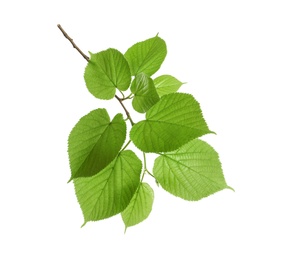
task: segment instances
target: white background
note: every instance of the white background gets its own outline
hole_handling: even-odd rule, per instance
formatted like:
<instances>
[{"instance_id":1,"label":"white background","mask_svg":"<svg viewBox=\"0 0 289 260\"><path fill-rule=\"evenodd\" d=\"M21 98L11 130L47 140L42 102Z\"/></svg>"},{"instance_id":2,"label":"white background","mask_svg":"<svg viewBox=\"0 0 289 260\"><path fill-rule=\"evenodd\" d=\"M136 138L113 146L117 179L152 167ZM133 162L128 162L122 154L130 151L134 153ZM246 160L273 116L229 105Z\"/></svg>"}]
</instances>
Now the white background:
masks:
<instances>
[{"instance_id":1,"label":"white background","mask_svg":"<svg viewBox=\"0 0 289 260\"><path fill-rule=\"evenodd\" d=\"M289 15L288 1L261 1L253 0L231 1L220 0L208 1L103 1L0 1L0 62L1 66L0 83L0 237L0 259L185 259L209 260L214 259L289 259L289 218L288 207L289 193L288 140L289 33ZM173 196L159 188L147 177L155 191L155 200L152 213L146 221L124 232L124 226L119 215L106 220L90 223L81 228L83 217L75 196L72 183L67 184L70 174L67 152L67 138L70 131L79 118L98 107L107 107L111 116L122 109L116 100L105 102L96 100L86 89L83 78L86 62L63 36L57 27L59 22L84 52L97 52L113 46L123 52L133 44L159 34L167 43L168 55L158 74L170 74L187 83L180 91L192 93L200 103L208 126L218 134L204 137L219 153L227 183L237 191L224 190L198 202L187 202ZM133 112L134 119L142 118Z\"/></svg>"}]
</instances>

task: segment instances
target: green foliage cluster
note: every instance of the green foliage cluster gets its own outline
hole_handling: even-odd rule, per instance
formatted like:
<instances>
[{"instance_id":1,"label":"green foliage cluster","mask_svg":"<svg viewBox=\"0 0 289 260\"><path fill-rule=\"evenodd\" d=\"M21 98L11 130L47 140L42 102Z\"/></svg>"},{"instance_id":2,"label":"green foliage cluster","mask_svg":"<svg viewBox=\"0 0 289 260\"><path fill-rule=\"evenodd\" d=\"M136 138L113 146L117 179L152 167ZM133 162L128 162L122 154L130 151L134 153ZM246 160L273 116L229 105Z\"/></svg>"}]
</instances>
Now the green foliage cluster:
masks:
<instances>
[{"instance_id":1,"label":"green foliage cluster","mask_svg":"<svg viewBox=\"0 0 289 260\"><path fill-rule=\"evenodd\" d=\"M192 95L177 92L183 83L171 75L163 75L153 79L152 75L159 69L167 54L166 44L164 40L157 36L131 46L124 55L117 50L112 48L94 54L90 52L90 58L85 69L84 78L88 89L92 95L99 99L109 100L116 97L124 108L126 119L122 113L116 114L112 120L105 109L101 108L94 110L82 117L69 134L68 149L71 172L71 179L75 186L76 195L84 216L84 223L105 219L120 213L126 228L137 224L147 218L151 212L154 198L154 193L149 184L143 181L145 173L153 176L161 187L170 193L186 200L194 201L199 200L225 188L230 188L225 181L217 152L207 143L196 138L212 132L205 121L199 104ZM145 113L145 119L135 124L123 103L132 99L132 106L138 113ZM152 174L147 168L146 163L146 153L154 153L158 155L154 163ZM131 142L143 153L143 160L139 159L135 153L127 148ZM132 128L127 132L127 123ZM116 95L117 90L123 97ZM129 95L124 94L129 89Z\"/></svg>"}]
</instances>

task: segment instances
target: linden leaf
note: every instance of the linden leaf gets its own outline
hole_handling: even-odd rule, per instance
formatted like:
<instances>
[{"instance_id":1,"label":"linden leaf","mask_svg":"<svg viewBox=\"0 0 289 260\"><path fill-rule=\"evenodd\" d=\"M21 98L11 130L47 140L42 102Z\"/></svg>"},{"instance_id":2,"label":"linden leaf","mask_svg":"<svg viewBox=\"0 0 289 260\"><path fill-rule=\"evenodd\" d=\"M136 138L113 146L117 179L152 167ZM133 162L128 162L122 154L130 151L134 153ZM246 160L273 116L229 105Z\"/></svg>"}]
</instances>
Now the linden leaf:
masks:
<instances>
[{"instance_id":1,"label":"linden leaf","mask_svg":"<svg viewBox=\"0 0 289 260\"><path fill-rule=\"evenodd\" d=\"M155 161L153 171L155 177L161 186L167 191L174 195L182 198L186 200L199 200L223 189L229 188L224 178L220 161L217 152L209 145L205 142L197 139L194 139L175 151L160 155Z\"/></svg>"},{"instance_id":2,"label":"linden leaf","mask_svg":"<svg viewBox=\"0 0 289 260\"><path fill-rule=\"evenodd\" d=\"M167 53L166 44L164 40L157 36L147 40L137 43L130 47L124 55L129 64L132 75L136 75L142 72L150 76L154 74L160 67L165 58Z\"/></svg>"},{"instance_id":3,"label":"linden leaf","mask_svg":"<svg viewBox=\"0 0 289 260\"><path fill-rule=\"evenodd\" d=\"M151 212L154 198L154 193L152 188L146 183L140 183L139 187L138 188L126 209L121 213L123 221L125 224L126 228L137 224L141 222L147 218Z\"/></svg>"},{"instance_id":4,"label":"linden leaf","mask_svg":"<svg viewBox=\"0 0 289 260\"><path fill-rule=\"evenodd\" d=\"M68 143L68 149L71 172L71 179L79 177L87 177L95 175L109 164L116 156L120 150L125 140L126 134L126 124L123 118L122 114L117 114L111 122L109 116L105 109L97 109L92 111L88 114L81 118L72 130L69 136Z\"/></svg>"},{"instance_id":5,"label":"linden leaf","mask_svg":"<svg viewBox=\"0 0 289 260\"><path fill-rule=\"evenodd\" d=\"M83 178L78 178L74 180L75 189L76 195L84 216L84 225L89 221L95 221L111 217L123 211L128 205L136 191L140 183L140 176L142 168L142 164L139 158L130 150L119 152L119 155L105 168L95 176Z\"/></svg>"},{"instance_id":6,"label":"linden leaf","mask_svg":"<svg viewBox=\"0 0 289 260\"><path fill-rule=\"evenodd\" d=\"M130 137L134 144L141 150L145 152L166 152L175 150L189 141L205 134L212 133L209 129L204 119L198 102L190 94L178 93L173 93L164 96L152 107L146 112L146 120L141 121L133 126L130 132Z\"/></svg>"},{"instance_id":7,"label":"linden leaf","mask_svg":"<svg viewBox=\"0 0 289 260\"><path fill-rule=\"evenodd\" d=\"M132 103L133 108L138 112L143 113L150 109L154 104L158 102L160 98L159 97L155 87L152 79L145 74L143 73L137 75L132 83L131 87L131 91L134 95L134 97Z\"/></svg>"},{"instance_id":8,"label":"linden leaf","mask_svg":"<svg viewBox=\"0 0 289 260\"><path fill-rule=\"evenodd\" d=\"M167 94L173 93L178 91L179 89L184 83L181 82L172 76L170 75L163 75L154 79L154 82L157 92L160 97Z\"/></svg>"},{"instance_id":9,"label":"linden leaf","mask_svg":"<svg viewBox=\"0 0 289 260\"><path fill-rule=\"evenodd\" d=\"M96 98L103 99L112 99L114 96L117 88L120 90L127 90L131 82L131 78L129 66L127 62L122 53L115 49L107 49L107 50L94 54L91 53L91 57L85 69L84 78L88 89Z\"/></svg>"}]
</instances>

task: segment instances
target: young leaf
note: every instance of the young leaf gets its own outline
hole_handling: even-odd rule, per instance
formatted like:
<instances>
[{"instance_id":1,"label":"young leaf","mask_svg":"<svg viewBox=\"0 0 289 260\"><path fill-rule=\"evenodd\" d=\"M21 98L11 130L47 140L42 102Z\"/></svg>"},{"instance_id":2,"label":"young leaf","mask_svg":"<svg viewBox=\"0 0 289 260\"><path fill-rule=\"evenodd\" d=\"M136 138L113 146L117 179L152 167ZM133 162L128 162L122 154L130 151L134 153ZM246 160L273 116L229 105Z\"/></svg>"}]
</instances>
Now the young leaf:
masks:
<instances>
[{"instance_id":1,"label":"young leaf","mask_svg":"<svg viewBox=\"0 0 289 260\"><path fill-rule=\"evenodd\" d=\"M112 99L114 96L117 88L120 90L127 90L131 82L131 78L129 66L127 62L122 53L115 49L109 49L95 54L91 54L91 57L86 67L84 77L88 89L96 98L103 99Z\"/></svg>"},{"instance_id":2,"label":"young leaf","mask_svg":"<svg viewBox=\"0 0 289 260\"><path fill-rule=\"evenodd\" d=\"M124 210L128 205L139 185L140 181L140 176L142 168L142 164L140 160L132 151L127 150L119 153L119 155L104 169L98 174L94 176L86 178L78 178L74 180L75 189L76 195L84 216L84 225L89 221L95 221L107 218L117 214Z\"/></svg>"},{"instance_id":3,"label":"young leaf","mask_svg":"<svg viewBox=\"0 0 289 260\"><path fill-rule=\"evenodd\" d=\"M131 73L134 76L142 72L150 76L154 74L160 67L166 56L167 52L166 45L164 40L157 36L147 40L137 43L130 47L124 55L128 62L130 67Z\"/></svg>"},{"instance_id":4,"label":"young leaf","mask_svg":"<svg viewBox=\"0 0 289 260\"><path fill-rule=\"evenodd\" d=\"M146 219L149 215L152 209L152 206L154 197L154 193L152 188L146 183L140 183L139 187L138 188L126 209L121 213L123 221L126 227L132 226L137 224L141 222Z\"/></svg>"},{"instance_id":5,"label":"young leaf","mask_svg":"<svg viewBox=\"0 0 289 260\"><path fill-rule=\"evenodd\" d=\"M138 112L143 113L150 109L153 105L159 101L159 97L154 85L153 81L150 77L143 73L137 75L132 83L131 87L131 91L134 95L134 97L132 103L133 108Z\"/></svg>"},{"instance_id":6,"label":"young leaf","mask_svg":"<svg viewBox=\"0 0 289 260\"><path fill-rule=\"evenodd\" d=\"M186 144L177 150L173 152L166 153L159 156L155 161L153 170L155 178L163 188L172 194L187 200L199 200L225 188L229 188L226 183L223 175L220 161L217 152L209 145L206 142L196 139Z\"/></svg>"},{"instance_id":7,"label":"young leaf","mask_svg":"<svg viewBox=\"0 0 289 260\"><path fill-rule=\"evenodd\" d=\"M212 133L209 129L204 119L198 102L191 95L182 93L173 93L163 96L146 114L146 120L139 122L133 126L130 132L130 138L139 149L145 152L166 152L175 150L189 141L194 138L196 138L208 133Z\"/></svg>"},{"instance_id":8,"label":"young leaf","mask_svg":"<svg viewBox=\"0 0 289 260\"><path fill-rule=\"evenodd\" d=\"M163 75L154 79L154 83L158 94L160 97L167 94L173 93L178 91L179 89L184 83L181 82L172 76L168 75Z\"/></svg>"},{"instance_id":9,"label":"young leaf","mask_svg":"<svg viewBox=\"0 0 289 260\"><path fill-rule=\"evenodd\" d=\"M86 177L95 175L109 164L116 156L120 150L125 140L126 134L126 124L121 114L116 115L111 122L108 114L105 109L97 109L92 111L88 114L81 118L72 130L69 136L68 143L68 149L71 172L71 179L78 177Z\"/></svg>"}]
</instances>

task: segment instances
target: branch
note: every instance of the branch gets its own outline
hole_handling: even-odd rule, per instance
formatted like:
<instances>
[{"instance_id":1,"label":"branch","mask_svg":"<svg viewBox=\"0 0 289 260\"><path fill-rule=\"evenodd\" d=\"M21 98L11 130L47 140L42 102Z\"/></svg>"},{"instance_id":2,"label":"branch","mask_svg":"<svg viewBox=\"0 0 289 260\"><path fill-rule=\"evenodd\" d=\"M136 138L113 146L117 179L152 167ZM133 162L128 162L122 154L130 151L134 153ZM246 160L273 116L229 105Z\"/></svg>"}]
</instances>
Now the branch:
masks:
<instances>
[{"instance_id":1,"label":"branch","mask_svg":"<svg viewBox=\"0 0 289 260\"><path fill-rule=\"evenodd\" d=\"M78 47L74 42L72 38L67 34L61 26L60 24L57 25L58 27L61 31L65 37L66 38L70 41L74 48L77 49L77 50L83 57L87 62L89 61L89 57L84 54ZM118 100L125 111L126 114L128 118L129 119L132 126L134 125L134 122L132 120L128 111L124 105L122 101L123 100L127 99L125 98L119 98L116 94L115 96L117 100Z\"/></svg>"},{"instance_id":2,"label":"branch","mask_svg":"<svg viewBox=\"0 0 289 260\"><path fill-rule=\"evenodd\" d=\"M116 95L115 94L115 98L118 100L125 111L126 114L128 118L129 119L132 126L134 125L134 122L133 122L131 117L128 111L124 105L121 98L120 98Z\"/></svg>"},{"instance_id":3,"label":"branch","mask_svg":"<svg viewBox=\"0 0 289 260\"><path fill-rule=\"evenodd\" d=\"M60 24L57 25L58 27L61 31L63 33L64 37L68 39L72 45L83 57L87 62L89 61L89 57L82 52L79 48L74 42L72 38L67 34L61 26Z\"/></svg>"}]
</instances>

